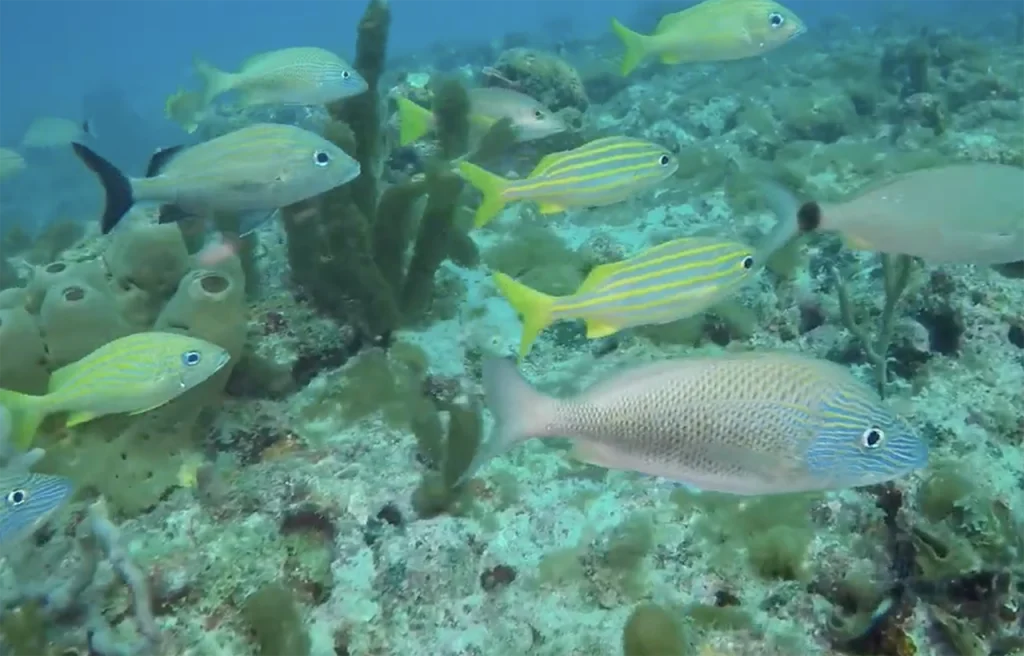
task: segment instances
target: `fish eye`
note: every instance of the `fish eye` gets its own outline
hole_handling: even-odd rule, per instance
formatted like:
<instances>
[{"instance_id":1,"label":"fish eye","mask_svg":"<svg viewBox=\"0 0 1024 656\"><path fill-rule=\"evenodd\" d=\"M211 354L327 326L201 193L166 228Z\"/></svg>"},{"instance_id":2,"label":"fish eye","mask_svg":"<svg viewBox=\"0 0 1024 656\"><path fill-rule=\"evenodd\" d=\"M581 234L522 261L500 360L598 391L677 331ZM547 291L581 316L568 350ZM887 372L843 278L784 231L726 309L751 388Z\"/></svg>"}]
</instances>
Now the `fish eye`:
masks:
<instances>
[{"instance_id":1,"label":"fish eye","mask_svg":"<svg viewBox=\"0 0 1024 656\"><path fill-rule=\"evenodd\" d=\"M314 163L318 166L325 166L329 164L331 159L330 155L324 151L316 151L314 154Z\"/></svg>"},{"instance_id":2,"label":"fish eye","mask_svg":"<svg viewBox=\"0 0 1024 656\"><path fill-rule=\"evenodd\" d=\"M540 120L544 119L544 113L540 110L535 110L534 115L535 119Z\"/></svg>"},{"instance_id":3,"label":"fish eye","mask_svg":"<svg viewBox=\"0 0 1024 656\"><path fill-rule=\"evenodd\" d=\"M744 257L741 263L743 269L748 270L752 268L754 264L754 260L753 257L748 255L748 256Z\"/></svg>"},{"instance_id":4,"label":"fish eye","mask_svg":"<svg viewBox=\"0 0 1024 656\"><path fill-rule=\"evenodd\" d=\"M22 489L16 489L9 492L6 497L7 503L12 506L18 506L24 503L27 498L27 492Z\"/></svg>"},{"instance_id":5,"label":"fish eye","mask_svg":"<svg viewBox=\"0 0 1024 656\"><path fill-rule=\"evenodd\" d=\"M185 365L190 367L194 366L200 362L201 358L201 354L197 351L186 351L182 356L182 361Z\"/></svg>"},{"instance_id":6,"label":"fish eye","mask_svg":"<svg viewBox=\"0 0 1024 656\"><path fill-rule=\"evenodd\" d=\"M347 79L351 77L351 73L347 70L343 70L341 74L342 79Z\"/></svg>"},{"instance_id":7,"label":"fish eye","mask_svg":"<svg viewBox=\"0 0 1024 656\"><path fill-rule=\"evenodd\" d=\"M670 162L671 160L669 156L670 155L664 154L659 158L659 164L662 166L667 166Z\"/></svg>"},{"instance_id":8,"label":"fish eye","mask_svg":"<svg viewBox=\"0 0 1024 656\"><path fill-rule=\"evenodd\" d=\"M883 430L877 427L872 427L862 432L861 441L863 446L869 449L874 449L878 447L883 443L885 435Z\"/></svg>"},{"instance_id":9,"label":"fish eye","mask_svg":"<svg viewBox=\"0 0 1024 656\"><path fill-rule=\"evenodd\" d=\"M768 19L770 24L773 28L777 28L783 25L785 21L783 15L777 12L773 12L769 14Z\"/></svg>"}]
</instances>

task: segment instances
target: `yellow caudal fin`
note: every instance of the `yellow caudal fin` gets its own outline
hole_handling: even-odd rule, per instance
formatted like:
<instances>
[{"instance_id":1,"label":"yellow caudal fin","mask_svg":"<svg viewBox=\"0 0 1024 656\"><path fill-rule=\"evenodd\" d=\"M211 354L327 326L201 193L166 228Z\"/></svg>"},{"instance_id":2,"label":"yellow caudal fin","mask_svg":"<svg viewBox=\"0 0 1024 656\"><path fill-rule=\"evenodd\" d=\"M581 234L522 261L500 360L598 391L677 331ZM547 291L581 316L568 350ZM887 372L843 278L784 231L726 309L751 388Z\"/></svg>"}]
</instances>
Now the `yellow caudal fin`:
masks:
<instances>
[{"instance_id":1,"label":"yellow caudal fin","mask_svg":"<svg viewBox=\"0 0 1024 656\"><path fill-rule=\"evenodd\" d=\"M474 225L480 227L486 224L499 214L506 204L504 193L508 186L507 180L467 161L461 161L458 168L461 176L482 194L483 199L475 214Z\"/></svg>"},{"instance_id":2,"label":"yellow caudal fin","mask_svg":"<svg viewBox=\"0 0 1024 656\"><path fill-rule=\"evenodd\" d=\"M19 450L27 449L31 444L36 433L47 413L45 404L43 402L44 397L25 394L10 390L0 389L0 404L8 411L11 421L10 429L11 443Z\"/></svg>"},{"instance_id":3,"label":"yellow caudal fin","mask_svg":"<svg viewBox=\"0 0 1024 656\"><path fill-rule=\"evenodd\" d=\"M396 100L398 111L400 131L400 145L405 146L417 140L429 132L433 127L433 115L430 111L403 97L398 97Z\"/></svg>"},{"instance_id":4,"label":"yellow caudal fin","mask_svg":"<svg viewBox=\"0 0 1024 656\"><path fill-rule=\"evenodd\" d=\"M505 274L499 272L494 274L495 283L501 293L521 316L523 323L520 345L518 353L520 358L525 357L538 336L552 321L552 311L556 298L535 290L517 281Z\"/></svg>"},{"instance_id":5,"label":"yellow caudal fin","mask_svg":"<svg viewBox=\"0 0 1024 656\"><path fill-rule=\"evenodd\" d=\"M235 81L236 76L218 69L198 57L193 57L193 63L196 73L200 79L202 87L201 91L202 103L206 105L219 95L232 89Z\"/></svg>"},{"instance_id":6,"label":"yellow caudal fin","mask_svg":"<svg viewBox=\"0 0 1024 656\"><path fill-rule=\"evenodd\" d=\"M638 33L631 30L613 18L612 23L613 30L624 46L624 52L621 67L621 74L625 76L632 72L648 54L648 48L647 44L649 37Z\"/></svg>"}]
</instances>

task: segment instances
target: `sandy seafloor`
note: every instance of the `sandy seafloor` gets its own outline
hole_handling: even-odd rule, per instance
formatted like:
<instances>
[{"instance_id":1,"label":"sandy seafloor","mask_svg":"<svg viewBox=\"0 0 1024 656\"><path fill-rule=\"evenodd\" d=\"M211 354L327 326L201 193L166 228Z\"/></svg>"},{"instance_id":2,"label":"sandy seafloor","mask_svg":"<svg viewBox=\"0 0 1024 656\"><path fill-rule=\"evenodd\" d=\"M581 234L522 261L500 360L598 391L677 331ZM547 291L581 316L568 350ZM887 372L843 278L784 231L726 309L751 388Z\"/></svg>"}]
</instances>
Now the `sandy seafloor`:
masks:
<instances>
[{"instance_id":1,"label":"sandy seafloor","mask_svg":"<svg viewBox=\"0 0 1024 656\"><path fill-rule=\"evenodd\" d=\"M245 467L221 459L226 493L216 505L198 502L195 489L179 488L150 513L121 523L129 550L154 576L177 581L182 595L164 606L158 618L171 654L198 655L258 653L238 610L241 599L267 581L282 580L297 589L314 656L365 656L619 656L624 622L638 601L653 601L686 613L691 604L714 605L727 590L747 616L732 629L688 618L695 652L705 656L837 653L830 638L835 605L820 589L854 577L885 587L891 565L875 495L847 489L810 500L810 520L796 520L792 541L810 538L793 580L761 577L755 565L756 536L731 527L744 502L774 513L772 502L717 501L707 506L669 482L624 472L605 472L573 463L562 445L531 442L488 464L470 485L475 507L462 515L417 519L408 502L422 475L412 431L392 427L379 413L348 423L332 410L345 394L343 370L324 372L295 394L279 401L227 399L221 421L243 426L260 416L278 417L289 437ZM871 118L852 117L840 100L857 71L874 71L885 42L900 42L900 36L872 36L858 29L839 28L846 44L823 54L811 43L795 43L766 59L722 66L648 67L626 88L587 109L587 126L657 140L714 165L719 154L748 159L754 143L766 138L803 151L810 188L841 194L885 171L885 159L929 149L945 159L977 159L1022 165L1024 66L1020 45L981 44L989 53L984 66L957 61L964 83L992 89L947 114L942 135L912 122L894 139L887 111L900 103L884 91L877 98L888 109ZM932 444L932 468L899 481L907 522L928 524L918 511L919 490L930 473L952 464L973 486L961 505L969 517L998 499L1024 527L1024 348L1009 341L1010 327L1024 325L1024 282L975 266L919 266L901 307L893 357L916 361L912 378L893 377L888 397ZM588 343L578 325L561 325L544 333L520 367L527 379L551 393L571 393L624 366L676 356L755 349L780 349L845 360L867 382L873 374L840 321L828 265L844 270L860 315L876 317L883 301L875 254L840 250L834 240L820 238L807 245L807 263L789 280L765 271L739 298L758 320L750 336L734 335L725 348L705 339L696 347L642 329ZM523 226L548 227L573 251L585 247L624 255L665 239L699 232L754 240L773 223L766 210L734 207L719 180L691 162L695 174L616 206L543 217L522 203L472 235L484 252L522 236ZM446 262L439 274L447 286L466 289L451 317L395 336L426 351L431 376L462 378L464 391L479 393L479 383L467 378L483 350L511 356L518 346L520 322L492 285L486 263L470 271ZM312 314L293 301L280 225L261 232L262 299L251 310L251 326L260 354L287 363ZM920 654L956 653L936 625L931 603L921 599L904 623ZM331 523L326 542L282 534L281 521L297 507L314 508ZM831 143L817 141L808 116L840 124L844 136ZM970 548L982 519L972 526L952 525L948 541ZM985 641L1022 632L1018 592L1016 618L984 634ZM269 311L282 313L289 327L268 336L261 330ZM811 309L821 314L821 325L804 331L800 324ZM750 106L766 106L769 115L753 125ZM959 330L952 347L940 333L951 325ZM110 607L125 607L124 594L113 592ZM985 568L976 550L966 569ZM70 620L67 635L82 631Z\"/></svg>"}]
</instances>

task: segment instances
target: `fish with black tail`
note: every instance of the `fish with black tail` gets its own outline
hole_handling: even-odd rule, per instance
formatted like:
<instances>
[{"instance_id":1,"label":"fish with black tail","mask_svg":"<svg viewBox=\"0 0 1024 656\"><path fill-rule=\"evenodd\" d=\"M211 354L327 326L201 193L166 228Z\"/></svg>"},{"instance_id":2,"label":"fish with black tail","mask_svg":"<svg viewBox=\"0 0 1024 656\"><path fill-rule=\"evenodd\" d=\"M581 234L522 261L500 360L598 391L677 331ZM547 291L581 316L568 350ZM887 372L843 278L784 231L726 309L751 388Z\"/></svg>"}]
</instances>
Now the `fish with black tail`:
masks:
<instances>
[{"instance_id":1,"label":"fish with black tail","mask_svg":"<svg viewBox=\"0 0 1024 656\"><path fill-rule=\"evenodd\" d=\"M281 207L305 200L351 181L360 174L360 165L337 146L316 134L294 126L279 124L254 124L188 148L179 147L159 151L152 157L145 178L131 178L80 142L73 144L74 152L99 178L105 190L106 203L101 223L102 233L109 233L137 201L153 201L167 203L169 207L163 214L162 222L217 212L238 213L241 217L241 234L247 234L266 221Z\"/></svg>"}]
</instances>

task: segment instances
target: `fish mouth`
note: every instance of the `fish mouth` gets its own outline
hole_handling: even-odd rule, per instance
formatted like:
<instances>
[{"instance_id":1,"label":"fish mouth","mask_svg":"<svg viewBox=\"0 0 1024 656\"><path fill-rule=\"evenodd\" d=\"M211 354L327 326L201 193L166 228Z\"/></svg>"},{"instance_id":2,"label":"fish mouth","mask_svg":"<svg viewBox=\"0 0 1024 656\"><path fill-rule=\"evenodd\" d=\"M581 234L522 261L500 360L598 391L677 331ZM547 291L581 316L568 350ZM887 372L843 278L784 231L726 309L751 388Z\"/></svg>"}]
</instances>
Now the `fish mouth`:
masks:
<instances>
[{"instance_id":1,"label":"fish mouth","mask_svg":"<svg viewBox=\"0 0 1024 656\"><path fill-rule=\"evenodd\" d=\"M214 374L225 366L231 361L231 355L225 351L220 356L215 364Z\"/></svg>"}]
</instances>

